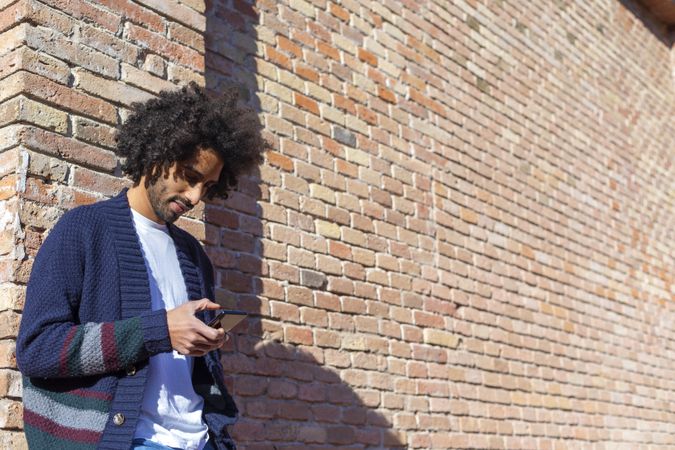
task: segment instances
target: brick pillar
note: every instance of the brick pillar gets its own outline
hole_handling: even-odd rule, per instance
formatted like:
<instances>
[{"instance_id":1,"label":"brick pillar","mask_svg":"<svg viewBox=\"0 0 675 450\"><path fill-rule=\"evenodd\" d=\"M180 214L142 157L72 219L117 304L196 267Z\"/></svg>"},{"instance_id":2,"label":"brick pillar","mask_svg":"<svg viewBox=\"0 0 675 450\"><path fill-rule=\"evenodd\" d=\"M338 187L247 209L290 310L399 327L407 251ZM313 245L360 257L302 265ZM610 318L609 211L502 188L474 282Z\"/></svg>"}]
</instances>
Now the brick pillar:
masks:
<instances>
[{"instance_id":1,"label":"brick pillar","mask_svg":"<svg viewBox=\"0 0 675 450\"><path fill-rule=\"evenodd\" d=\"M194 78L215 90L236 82L260 111L273 148L257 179L248 179L228 201L211 204L180 224L205 241L218 273L218 301L257 313L248 330L229 342L223 362L243 418L232 432L243 446L349 446L433 448L669 448L675 445L673 323L675 319L673 165L675 99L672 42L663 21L634 0L469 1L423 0L213 0L208 9L201 0L0 0L0 447L21 449L20 389L13 357L14 336L31 262L45 235L64 210L114 194L125 184L112 151L114 126L126 116L129 103Z\"/></svg>"},{"instance_id":2,"label":"brick pillar","mask_svg":"<svg viewBox=\"0 0 675 450\"><path fill-rule=\"evenodd\" d=\"M47 233L64 211L117 193L128 181L120 177L119 162L112 152L115 126L125 117L132 102L146 100L163 89L172 89L191 80L204 83L204 55L205 3L199 0L181 2L112 0L91 1L25 0L2 0L0 4L0 231L0 442L0 448L20 449L26 445L22 433L21 385L14 354L16 334L32 260ZM187 219L188 227L200 235L198 222Z\"/></svg>"}]
</instances>

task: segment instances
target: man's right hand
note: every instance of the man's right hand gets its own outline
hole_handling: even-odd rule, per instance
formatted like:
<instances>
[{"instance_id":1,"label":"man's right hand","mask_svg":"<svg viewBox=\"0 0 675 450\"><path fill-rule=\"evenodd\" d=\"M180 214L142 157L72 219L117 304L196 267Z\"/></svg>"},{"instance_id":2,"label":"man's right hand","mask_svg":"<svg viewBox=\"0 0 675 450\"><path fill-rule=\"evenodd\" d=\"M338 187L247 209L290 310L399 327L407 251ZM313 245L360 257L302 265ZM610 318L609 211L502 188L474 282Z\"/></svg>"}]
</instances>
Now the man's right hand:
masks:
<instances>
[{"instance_id":1,"label":"man's right hand","mask_svg":"<svg viewBox=\"0 0 675 450\"><path fill-rule=\"evenodd\" d=\"M225 332L221 329L215 329L208 326L195 316L196 312L204 310L213 310L222 309L221 306L207 299L203 299L198 301L189 301L173 309L167 311L167 320L170 338L172 347L181 354L191 356L202 356L212 350L222 347L225 341Z\"/></svg>"}]
</instances>

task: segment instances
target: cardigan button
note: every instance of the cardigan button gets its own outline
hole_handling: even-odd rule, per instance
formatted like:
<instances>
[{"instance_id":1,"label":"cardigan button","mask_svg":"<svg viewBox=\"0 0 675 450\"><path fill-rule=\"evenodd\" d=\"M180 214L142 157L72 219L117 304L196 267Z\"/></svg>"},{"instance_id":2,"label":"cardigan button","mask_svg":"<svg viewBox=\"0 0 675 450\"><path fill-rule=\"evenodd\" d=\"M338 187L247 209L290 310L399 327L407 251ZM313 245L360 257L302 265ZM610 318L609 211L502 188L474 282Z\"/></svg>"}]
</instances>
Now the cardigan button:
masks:
<instances>
[{"instance_id":1,"label":"cardigan button","mask_svg":"<svg viewBox=\"0 0 675 450\"><path fill-rule=\"evenodd\" d=\"M125 422L125 418L123 414L122 413L118 413L114 415L113 419L113 423L118 426L120 426Z\"/></svg>"},{"instance_id":2,"label":"cardigan button","mask_svg":"<svg viewBox=\"0 0 675 450\"><path fill-rule=\"evenodd\" d=\"M126 369L126 374L129 376L134 376L136 373L136 368L133 364Z\"/></svg>"}]
</instances>

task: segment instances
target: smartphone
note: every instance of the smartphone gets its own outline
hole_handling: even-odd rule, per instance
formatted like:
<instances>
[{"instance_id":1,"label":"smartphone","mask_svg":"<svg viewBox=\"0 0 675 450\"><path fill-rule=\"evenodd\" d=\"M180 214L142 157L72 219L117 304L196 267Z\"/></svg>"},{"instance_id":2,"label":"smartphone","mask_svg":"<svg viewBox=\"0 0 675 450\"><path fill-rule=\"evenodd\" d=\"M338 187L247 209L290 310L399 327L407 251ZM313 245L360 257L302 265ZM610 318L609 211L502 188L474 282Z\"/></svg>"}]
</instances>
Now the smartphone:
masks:
<instances>
[{"instance_id":1,"label":"smartphone","mask_svg":"<svg viewBox=\"0 0 675 450\"><path fill-rule=\"evenodd\" d=\"M233 310L225 310L218 313L216 317L208 323L208 326L218 329L218 328L222 328L226 332L228 332L247 317L247 313L243 311Z\"/></svg>"}]
</instances>

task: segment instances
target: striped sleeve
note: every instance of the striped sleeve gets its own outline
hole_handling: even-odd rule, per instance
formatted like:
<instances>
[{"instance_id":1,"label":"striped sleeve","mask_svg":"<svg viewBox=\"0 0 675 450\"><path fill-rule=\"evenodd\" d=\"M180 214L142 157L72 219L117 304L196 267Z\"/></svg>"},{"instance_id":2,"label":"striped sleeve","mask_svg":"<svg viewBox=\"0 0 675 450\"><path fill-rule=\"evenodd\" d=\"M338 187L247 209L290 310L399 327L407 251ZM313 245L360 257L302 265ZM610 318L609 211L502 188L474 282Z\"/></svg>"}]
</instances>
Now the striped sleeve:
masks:
<instances>
[{"instance_id":1,"label":"striped sleeve","mask_svg":"<svg viewBox=\"0 0 675 450\"><path fill-rule=\"evenodd\" d=\"M147 356L144 344L144 340L140 316L130 319L104 323L88 323L71 327L60 351L59 358L59 375L63 377L84 376L111 372L122 369Z\"/></svg>"},{"instance_id":2,"label":"striped sleeve","mask_svg":"<svg viewBox=\"0 0 675 450\"><path fill-rule=\"evenodd\" d=\"M105 322L82 319L80 315L85 286L91 286L91 281L85 280L88 264L87 257L94 258L94 252L88 246L92 239L86 231L94 229L95 224L86 209L78 208L65 214L52 230L35 257L26 291L26 297L16 345L16 361L21 372L26 376L50 378L87 376L114 372L146 359L151 355L172 350L171 346L165 310L147 311L138 307L138 316L119 318L122 314L115 305L120 299L114 290L108 293L105 286L86 294L85 306L89 311L89 315L109 319ZM114 255L101 255L96 252L96 258L104 258L111 263L110 270L114 269ZM115 277L105 277L111 284L119 282ZM150 302L148 297L146 306L149 310ZM140 296L138 303L146 301Z\"/></svg>"}]
</instances>

